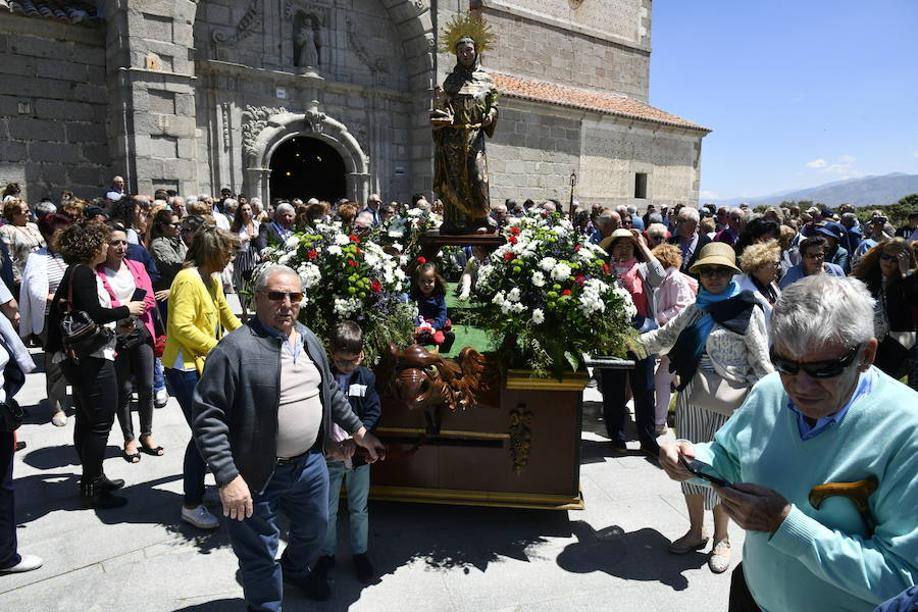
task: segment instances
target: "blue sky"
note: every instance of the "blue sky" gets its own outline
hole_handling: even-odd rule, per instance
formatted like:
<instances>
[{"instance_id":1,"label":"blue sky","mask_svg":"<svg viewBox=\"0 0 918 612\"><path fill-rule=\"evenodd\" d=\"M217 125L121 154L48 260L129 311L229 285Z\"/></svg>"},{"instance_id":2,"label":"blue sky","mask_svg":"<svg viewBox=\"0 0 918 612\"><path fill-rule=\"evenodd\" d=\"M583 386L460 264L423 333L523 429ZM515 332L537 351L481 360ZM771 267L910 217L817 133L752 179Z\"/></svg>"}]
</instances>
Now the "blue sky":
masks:
<instances>
[{"instance_id":1,"label":"blue sky","mask_svg":"<svg viewBox=\"0 0 918 612\"><path fill-rule=\"evenodd\" d=\"M739 0L657 0L653 5L650 100L653 105L714 129L702 142L702 199L763 195L853 177L894 172L918 173L918 0Z\"/></svg>"}]
</instances>

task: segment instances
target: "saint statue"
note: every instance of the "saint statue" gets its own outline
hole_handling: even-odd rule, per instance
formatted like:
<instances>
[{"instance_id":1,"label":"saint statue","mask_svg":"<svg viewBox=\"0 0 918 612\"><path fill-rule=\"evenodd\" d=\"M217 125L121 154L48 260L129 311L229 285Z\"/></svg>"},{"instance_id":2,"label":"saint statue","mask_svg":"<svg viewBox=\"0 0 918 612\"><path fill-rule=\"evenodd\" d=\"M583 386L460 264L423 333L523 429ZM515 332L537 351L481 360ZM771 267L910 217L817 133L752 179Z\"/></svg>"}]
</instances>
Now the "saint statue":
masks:
<instances>
[{"instance_id":1,"label":"saint statue","mask_svg":"<svg viewBox=\"0 0 918 612\"><path fill-rule=\"evenodd\" d=\"M317 29L310 17L301 14L297 16L297 21L299 26L296 32L296 42L299 46L299 52L297 56L296 65L301 68L316 68L319 64L319 59L317 39Z\"/></svg>"},{"instance_id":2,"label":"saint statue","mask_svg":"<svg viewBox=\"0 0 918 612\"><path fill-rule=\"evenodd\" d=\"M490 76L480 67L480 51L490 40L490 34L477 17L455 18L445 38L457 58L457 65L444 81L442 91L438 87L431 117L435 147L435 171L433 189L444 204L444 221L440 229L441 234L459 234L496 231L496 223L490 216L490 201L485 139L493 136L498 116L497 91ZM458 36L464 32L474 34Z\"/></svg>"}]
</instances>

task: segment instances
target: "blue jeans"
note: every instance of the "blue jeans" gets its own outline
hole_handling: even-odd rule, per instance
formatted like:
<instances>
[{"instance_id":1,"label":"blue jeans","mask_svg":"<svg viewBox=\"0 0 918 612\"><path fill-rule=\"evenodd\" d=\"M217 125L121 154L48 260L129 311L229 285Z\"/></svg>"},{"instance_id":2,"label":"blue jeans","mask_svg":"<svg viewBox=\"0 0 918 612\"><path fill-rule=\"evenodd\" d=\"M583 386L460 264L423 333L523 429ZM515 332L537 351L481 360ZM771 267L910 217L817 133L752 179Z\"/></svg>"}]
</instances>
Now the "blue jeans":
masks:
<instances>
[{"instance_id":1,"label":"blue jeans","mask_svg":"<svg viewBox=\"0 0 918 612\"><path fill-rule=\"evenodd\" d=\"M347 469L342 461L328 462L329 484L328 510L329 514L328 528L321 551L321 555L334 556L337 548L337 516L342 482L346 482L348 503L351 550L354 555L367 553L368 531L368 497L370 485L370 465L362 465L354 469Z\"/></svg>"},{"instance_id":2,"label":"blue jeans","mask_svg":"<svg viewBox=\"0 0 918 612\"><path fill-rule=\"evenodd\" d=\"M326 532L328 520L328 472L322 451L311 451L297 461L277 466L269 482L262 492L253 492L254 514L243 521L227 520L232 546L239 561L240 573L246 601L251 610L281 611L283 598L283 575L303 577L309 573L309 563L315 556ZM279 541L278 509L283 509L289 520L288 544L279 563L275 560Z\"/></svg>"},{"instance_id":3,"label":"blue jeans","mask_svg":"<svg viewBox=\"0 0 918 612\"><path fill-rule=\"evenodd\" d=\"M203 501L205 490L205 478L207 467L196 445L193 434L186 448L183 466L184 505L191 508L199 506ZM192 418L192 398L194 389L199 379L198 371L184 371L171 368L167 368L165 372L174 396L177 400L190 427Z\"/></svg>"},{"instance_id":4,"label":"blue jeans","mask_svg":"<svg viewBox=\"0 0 918 612\"><path fill-rule=\"evenodd\" d=\"M155 393L166 388L166 385L164 375L164 371L160 357L155 357L153 365L153 388Z\"/></svg>"}]
</instances>

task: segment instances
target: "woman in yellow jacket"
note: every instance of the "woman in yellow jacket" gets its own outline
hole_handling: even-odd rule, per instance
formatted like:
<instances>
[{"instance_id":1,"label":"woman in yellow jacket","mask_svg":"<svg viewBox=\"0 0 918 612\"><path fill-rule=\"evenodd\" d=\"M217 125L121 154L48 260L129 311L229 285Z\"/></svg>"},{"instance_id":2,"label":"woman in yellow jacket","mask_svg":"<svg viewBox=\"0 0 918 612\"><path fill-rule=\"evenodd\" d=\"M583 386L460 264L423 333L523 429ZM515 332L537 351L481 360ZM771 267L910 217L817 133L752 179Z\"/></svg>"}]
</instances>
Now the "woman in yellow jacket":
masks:
<instances>
[{"instance_id":1,"label":"woman in yellow jacket","mask_svg":"<svg viewBox=\"0 0 918 612\"><path fill-rule=\"evenodd\" d=\"M220 274L238 250L238 239L230 233L211 225L202 227L195 233L186 257L184 267L175 277L171 286L168 304L167 339L162 361L173 395L178 401L190 427L192 415L192 394L201 374L206 356L216 345L224 333L240 327L242 323L231 311L224 296ZM219 527L219 520L203 506L206 466L192 438L187 445L183 465L184 501L180 518L201 529L213 529Z\"/></svg>"}]
</instances>

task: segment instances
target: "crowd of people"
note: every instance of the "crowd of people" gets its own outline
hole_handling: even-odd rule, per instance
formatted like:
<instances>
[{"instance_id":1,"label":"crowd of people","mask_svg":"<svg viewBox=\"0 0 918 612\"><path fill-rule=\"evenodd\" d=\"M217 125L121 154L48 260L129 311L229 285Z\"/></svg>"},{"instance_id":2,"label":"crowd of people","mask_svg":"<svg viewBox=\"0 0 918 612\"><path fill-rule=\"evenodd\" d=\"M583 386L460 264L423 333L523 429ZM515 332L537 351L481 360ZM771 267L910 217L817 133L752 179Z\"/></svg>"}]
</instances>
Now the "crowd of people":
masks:
<instances>
[{"instance_id":1,"label":"crowd of people","mask_svg":"<svg viewBox=\"0 0 918 612\"><path fill-rule=\"evenodd\" d=\"M599 370L604 421L613 451L626 453L627 402L633 399L639 447L681 483L690 521L689 531L669 544L674 555L710 548L708 566L717 574L731 567L729 520L750 531L743 562L732 576L738 609L803 609L799 604L828 596L844 607L864 600L875 579L887 594L915 568L917 528L894 503L915 499L914 458L872 441L872 436L899 436L914 451L915 390L918 386L918 211L896 230L878 210L862 228L853 209L713 207L613 208L578 206L569 213L576 229L603 248L637 312L631 324L641 341L633 370ZM184 451L182 520L202 530L216 529L222 522L204 504L206 472L214 473L250 609L279 610L285 581L300 585L314 599L326 599L337 546L335 520L342 483L347 490L354 567L364 583L375 577L367 551L369 464L386 453L373 432L381 416L374 374L363 364L362 330L350 320L335 325L325 343L296 321L304 293L298 273L282 265L259 266L266 249L322 222L334 220L363 236L395 221L402 207L373 195L365 202L262 201L223 190L218 198L158 191L151 197L127 194L118 176L102 198L90 203L65 192L58 204L29 205L11 185L3 197L0 358L4 357L3 413L16 413L14 395L33 366L26 346L42 347L51 425L65 428L73 415L74 446L82 469L79 494L87 508L122 508L128 501L117 493L125 481L107 478L103 466L107 441L116 417L123 437L122 459L132 464L168 453L155 439L154 411L174 396L192 433ZM881 473L866 541L832 531L853 521L849 513L828 503L829 518L800 510L807 494L797 483L858 480L868 465ZM437 262L417 261L407 296L418 304L416 340L448 353L454 340L446 304L447 285ZM0 573L35 570L42 560L17 553L12 491L13 426L0 433ZM459 252L457 297L468 300L488 250L469 247ZM559 202L508 201L491 211L498 228L533 209L564 214ZM849 565L880 563L875 576L845 577L845 569L824 570L825 554ZM279 507L291 515L290 540L282 558L276 561ZM673 392L678 444L659 444L667 430ZM892 540L912 557L896 565L887 555ZM228 305L227 291L243 294L241 319ZM411 205L437 213L442 205L417 195ZM773 546L752 534L767 530L781 542ZM276 411L256 410L256 404L277 397ZM705 510L713 512L713 537L705 532ZM897 419L894 408L912 403L912 413ZM800 588L773 589L781 578ZM811 573L819 584L808 589L802 582ZM780 560L796 550L797 566ZM843 443L853 457L836 457Z\"/></svg>"}]
</instances>

